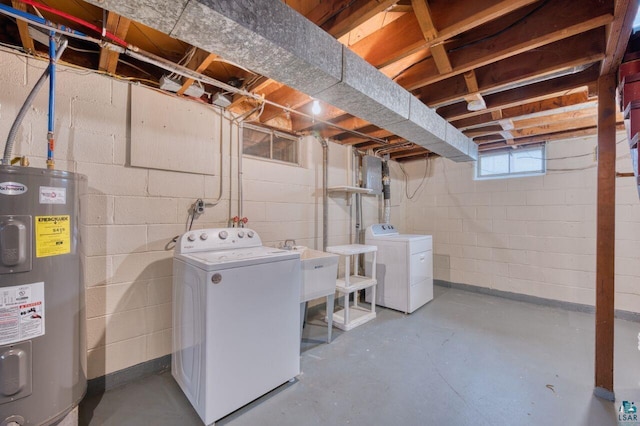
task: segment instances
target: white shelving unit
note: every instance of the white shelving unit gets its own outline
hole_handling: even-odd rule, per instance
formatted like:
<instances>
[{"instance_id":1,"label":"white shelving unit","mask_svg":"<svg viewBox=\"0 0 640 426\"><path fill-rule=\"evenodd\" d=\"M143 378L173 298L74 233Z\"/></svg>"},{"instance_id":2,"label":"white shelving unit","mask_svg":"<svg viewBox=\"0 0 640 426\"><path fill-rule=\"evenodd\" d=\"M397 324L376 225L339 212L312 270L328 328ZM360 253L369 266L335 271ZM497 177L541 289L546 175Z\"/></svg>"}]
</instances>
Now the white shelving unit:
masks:
<instances>
[{"instance_id":1,"label":"white shelving unit","mask_svg":"<svg viewBox=\"0 0 640 426\"><path fill-rule=\"evenodd\" d=\"M377 246L371 245L352 244L348 245L332 246L326 248L326 251L332 253L340 255L345 259L345 274L344 278L338 278L336 282L336 290L340 296L344 297L344 309L338 311L333 314L333 321L335 326L345 331L350 330L375 318L376 317L375 306L375 292L377 283L376 276L376 264ZM358 305L357 294L354 298L353 305L350 305L349 300L350 294L366 288L371 288L373 299L370 308ZM372 272L371 276L365 276L357 275L358 267L358 255L367 253L372 253ZM354 261L354 269L355 273L351 275L351 256L355 256Z\"/></svg>"}]
</instances>

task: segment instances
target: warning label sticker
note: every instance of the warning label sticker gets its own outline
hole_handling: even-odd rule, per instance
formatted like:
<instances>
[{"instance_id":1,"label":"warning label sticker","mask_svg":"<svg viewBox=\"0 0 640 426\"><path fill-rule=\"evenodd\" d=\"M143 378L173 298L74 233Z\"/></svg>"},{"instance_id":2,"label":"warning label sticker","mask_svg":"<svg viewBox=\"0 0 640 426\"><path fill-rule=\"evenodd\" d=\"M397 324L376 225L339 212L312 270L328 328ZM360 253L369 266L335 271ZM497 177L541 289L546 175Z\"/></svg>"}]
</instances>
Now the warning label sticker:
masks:
<instances>
[{"instance_id":1,"label":"warning label sticker","mask_svg":"<svg viewBox=\"0 0 640 426\"><path fill-rule=\"evenodd\" d=\"M45 257L70 253L70 215L64 215L60 216L35 216L36 257Z\"/></svg>"},{"instance_id":2,"label":"warning label sticker","mask_svg":"<svg viewBox=\"0 0 640 426\"><path fill-rule=\"evenodd\" d=\"M0 345L16 343L20 341L37 337L45 334L45 313L44 282L0 288Z\"/></svg>"},{"instance_id":3,"label":"warning label sticker","mask_svg":"<svg viewBox=\"0 0 640 426\"><path fill-rule=\"evenodd\" d=\"M39 200L40 204L66 204L66 188L62 187L47 187L41 186L39 189Z\"/></svg>"}]
</instances>

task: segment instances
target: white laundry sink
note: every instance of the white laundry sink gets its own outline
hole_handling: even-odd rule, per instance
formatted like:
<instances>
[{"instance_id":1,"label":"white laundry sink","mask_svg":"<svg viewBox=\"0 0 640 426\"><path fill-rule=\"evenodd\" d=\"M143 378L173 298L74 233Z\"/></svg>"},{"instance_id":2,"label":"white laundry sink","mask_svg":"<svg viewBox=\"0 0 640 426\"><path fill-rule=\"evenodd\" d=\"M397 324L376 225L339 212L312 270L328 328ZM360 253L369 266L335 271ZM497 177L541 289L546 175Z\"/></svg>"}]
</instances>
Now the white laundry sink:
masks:
<instances>
[{"instance_id":1,"label":"white laundry sink","mask_svg":"<svg viewBox=\"0 0 640 426\"><path fill-rule=\"evenodd\" d=\"M335 291L339 256L321 251L316 250L303 246L294 246L293 250L300 251L301 255L302 284L301 293L301 302L305 302L313 299L333 295Z\"/></svg>"}]
</instances>

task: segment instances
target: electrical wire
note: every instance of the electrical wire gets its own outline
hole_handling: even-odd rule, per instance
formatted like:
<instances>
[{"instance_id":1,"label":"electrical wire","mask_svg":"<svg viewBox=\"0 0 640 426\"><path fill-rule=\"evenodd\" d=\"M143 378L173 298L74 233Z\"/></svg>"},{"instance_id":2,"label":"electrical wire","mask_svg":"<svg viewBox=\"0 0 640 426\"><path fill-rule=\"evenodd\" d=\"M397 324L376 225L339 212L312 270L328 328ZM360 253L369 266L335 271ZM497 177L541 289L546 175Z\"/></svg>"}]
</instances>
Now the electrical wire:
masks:
<instances>
[{"instance_id":1,"label":"electrical wire","mask_svg":"<svg viewBox=\"0 0 640 426\"><path fill-rule=\"evenodd\" d=\"M75 47L71 46L69 46L66 48L74 51L86 53L99 54L100 52L99 50L85 49Z\"/></svg>"},{"instance_id":2,"label":"electrical wire","mask_svg":"<svg viewBox=\"0 0 640 426\"><path fill-rule=\"evenodd\" d=\"M430 157L425 158L425 159L425 169L424 174L420 183L416 189L415 189L411 195L409 195L409 190L408 175L405 170L402 164L398 164L404 176L405 190L405 194L408 200L412 200L425 182L429 172L431 165Z\"/></svg>"},{"instance_id":3,"label":"electrical wire","mask_svg":"<svg viewBox=\"0 0 640 426\"><path fill-rule=\"evenodd\" d=\"M509 30L520 24L544 7L548 4L550 0L545 0L537 6L522 17L498 31L490 35L484 37L480 39L470 42L458 47L447 50L447 53L452 53L457 51L462 50L480 43L491 40L503 34Z\"/></svg>"},{"instance_id":4,"label":"electrical wire","mask_svg":"<svg viewBox=\"0 0 640 426\"><path fill-rule=\"evenodd\" d=\"M510 24L504 28L492 34L457 47L455 48L449 49L445 52L450 53L455 52L495 38L523 22L547 4L551 0L545 0L536 7L519 19ZM391 79L394 80L406 72L419 64L433 58L429 56L421 60L412 64L408 67L394 75Z\"/></svg>"}]
</instances>

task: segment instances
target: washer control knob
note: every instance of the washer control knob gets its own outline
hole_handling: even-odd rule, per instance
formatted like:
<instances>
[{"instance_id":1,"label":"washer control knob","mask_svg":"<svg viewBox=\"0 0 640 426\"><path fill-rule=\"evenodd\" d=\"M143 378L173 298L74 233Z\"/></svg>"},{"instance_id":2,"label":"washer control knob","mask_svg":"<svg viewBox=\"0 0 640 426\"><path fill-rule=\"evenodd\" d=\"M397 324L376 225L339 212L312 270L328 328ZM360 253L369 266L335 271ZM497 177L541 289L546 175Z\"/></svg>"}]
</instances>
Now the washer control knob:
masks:
<instances>
[{"instance_id":1,"label":"washer control knob","mask_svg":"<svg viewBox=\"0 0 640 426\"><path fill-rule=\"evenodd\" d=\"M191 242L195 241L196 237L196 235L192 233L187 236L187 239Z\"/></svg>"},{"instance_id":2,"label":"washer control knob","mask_svg":"<svg viewBox=\"0 0 640 426\"><path fill-rule=\"evenodd\" d=\"M208 236L208 234L207 233L203 233L200 235L200 239L204 241L207 240Z\"/></svg>"},{"instance_id":3,"label":"washer control knob","mask_svg":"<svg viewBox=\"0 0 640 426\"><path fill-rule=\"evenodd\" d=\"M238 238L243 238L245 234L244 231L238 231L238 235L237 233Z\"/></svg>"},{"instance_id":4,"label":"washer control knob","mask_svg":"<svg viewBox=\"0 0 640 426\"><path fill-rule=\"evenodd\" d=\"M249 238L253 238L255 234L254 231L248 231L248 233L247 234Z\"/></svg>"},{"instance_id":5,"label":"washer control knob","mask_svg":"<svg viewBox=\"0 0 640 426\"><path fill-rule=\"evenodd\" d=\"M220 231L218 235L220 239L225 240L228 236L228 232L226 231Z\"/></svg>"}]
</instances>

